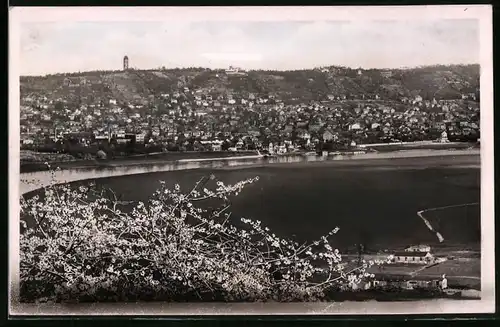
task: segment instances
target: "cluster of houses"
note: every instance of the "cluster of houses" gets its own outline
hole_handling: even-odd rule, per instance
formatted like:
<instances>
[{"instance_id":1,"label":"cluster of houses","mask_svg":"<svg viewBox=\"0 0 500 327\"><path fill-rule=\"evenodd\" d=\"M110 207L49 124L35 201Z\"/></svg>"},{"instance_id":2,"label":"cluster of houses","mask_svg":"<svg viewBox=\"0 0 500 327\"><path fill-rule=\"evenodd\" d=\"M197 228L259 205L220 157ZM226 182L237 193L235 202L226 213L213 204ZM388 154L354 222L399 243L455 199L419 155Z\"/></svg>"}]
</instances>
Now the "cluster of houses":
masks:
<instances>
[{"instance_id":1,"label":"cluster of houses","mask_svg":"<svg viewBox=\"0 0 500 327\"><path fill-rule=\"evenodd\" d=\"M219 91L209 88L189 88L181 84L177 90L156 95L139 96L127 101L113 97L109 93L99 91L75 92L79 89L121 88L120 84L93 76L83 78L69 77L62 80L60 87L53 90L21 93L21 122L22 144L31 145L41 136L56 138L63 133L93 132L99 140L111 139L113 134L124 143L129 139L118 135L134 134L136 142L146 144L172 142L185 143L186 139L196 140L215 151L226 141L230 140L230 150L245 148L248 143L241 141L249 138L255 146L267 147L272 143L272 151L279 153L300 149L311 150L320 142L352 144L375 143L399 140L406 141L436 139L446 130L446 139L460 135L479 135L479 105L473 101L468 101L473 95L465 95L463 100L424 100L419 94L412 98L403 97L398 101L386 101L375 95L373 99L348 100L345 94L328 94L327 100L308 103L287 103L276 94L255 94L247 92ZM225 71L227 75L239 75L247 73L239 68L231 67Z\"/></svg>"},{"instance_id":2,"label":"cluster of houses","mask_svg":"<svg viewBox=\"0 0 500 327\"><path fill-rule=\"evenodd\" d=\"M441 278L432 279L424 278L419 279L413 278L409 278L405 276L401 276L378 274L374 274L376 276L357 286L357 289L362 289L366 290L370 289L389 290L416 290L439 291L445 291L448 287L448 283L446 275L442 275Z\"/></svg>"},{"instance_id":3,"label":"cluster of houses","mask_svg":"<svg viewBox=\"0 0 500 327\"><path fill-rule=\"evenodd\" d=\"M367 290L371 289L392 290L430 290L441 291L446 290L448 286L448 282L445 274L438 278L421 277L412 275L390 273L391 264L396 264L415 265L416 269L421 266L437 264L446 260L446 259L434 256L431 252L431 247L427 245L416 245L407 247L404 251L395 252L392 257L391 263L389 263L385 272L380 272L373 274L374 276L365 280L361 283L353 287L356 289Z\"/></svg>"},{"instance_id":4,"label":"cluster of houses","mask_svg":"<svg viewBox=\"0 0 500 327\"><path fill-rule=\"evenodd\" d=\"M411 246L407 248L403 251L394 253L393 258L394 263L415 264L419 264L426 265L435 263L439 262L440 258L436 258L431 252L431 247L427 245L417 245L415 246Z\"/></svg>"}]
</instances>

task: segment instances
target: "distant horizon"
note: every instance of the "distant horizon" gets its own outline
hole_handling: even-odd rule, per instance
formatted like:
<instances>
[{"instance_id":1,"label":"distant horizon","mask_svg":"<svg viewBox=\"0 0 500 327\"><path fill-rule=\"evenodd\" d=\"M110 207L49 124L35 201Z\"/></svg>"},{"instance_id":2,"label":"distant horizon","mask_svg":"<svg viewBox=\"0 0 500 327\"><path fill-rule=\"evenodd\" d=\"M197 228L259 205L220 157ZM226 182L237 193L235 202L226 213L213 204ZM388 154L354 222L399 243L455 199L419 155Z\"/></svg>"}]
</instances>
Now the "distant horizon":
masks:
<instances>
[{"instance_id":1,"label":"distant horizon","mask_svg":"<svg viewBox=\"0 0 500 327\"><path fill-rule=\"evenodd\" d=\"M335 65L327 65L309 68L283 69L247 69L249 70L242 69L243 71L248 72L270 71L271 72L289 72L311 70L334 67L346 69L368 71L372 70L381 71L410 70L436 67L471 66L480 66L480 63L459 63L441 64L437 63L437 64L422 65L409 67L385 68L372 68L354 67ZM166 67L163 69L162 67L146 68L129 67L128 71L158 71L163 70L167 71L172 70L178 70L201 69L215 71L228 69L231 66L215 68L192 66L188 66L184 67ZM125 72L128 70L118 69L96 69L92 70L65 72L58 72L41 75L20 75L20 77L39 77L54 76L68 74L82 74L94 72ZM237 66L233 65L232 68L238 68Z\"/></svg>"},{"instance_id":2,"label":"distant horizon","mask_svg":"<svg viewBox=\"0 0 500 327\"><path fill-rule=\"evenodd\" d=\"M479 62L479 19L438 19L430 20L424 19L415 21L403 20L376 20L358 21L336 20L272 21L171 21L166 22L136 21L25 22L20 25L20 74L26 76L40 76L65 72L105 70L121 70L123 56L129 56L129 67L141 70L153 69L164 66L168 69L195 67L205 67L211 69L222 69L233 66L248 70L264 70L287 71L310 69L332 65L368 69L399 69L406 67L459 64L465 65Z\"/></svg>"}]
</instances>

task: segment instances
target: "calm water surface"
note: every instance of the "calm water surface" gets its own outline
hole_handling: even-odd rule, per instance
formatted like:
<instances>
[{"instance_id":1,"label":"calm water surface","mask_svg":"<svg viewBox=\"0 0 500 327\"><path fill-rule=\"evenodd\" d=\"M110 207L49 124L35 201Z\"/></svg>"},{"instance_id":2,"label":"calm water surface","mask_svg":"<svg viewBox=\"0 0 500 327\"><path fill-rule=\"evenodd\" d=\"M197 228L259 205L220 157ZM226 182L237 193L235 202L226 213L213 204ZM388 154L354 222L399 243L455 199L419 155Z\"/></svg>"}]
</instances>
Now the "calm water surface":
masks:
<instances>
[{"instance_id":1,"label":"calm water surface","mask_svg":"<svg viewBox=\"0 0 500 327\"><path fill-rule=\"evenodd\" d=\"M260 180L244 189L240 195L232 200L232 217L237 221L242 217L260 220L281 236L294 238L300 241L313 240L337 226L341 228L332 243L342 249L352 248L357 242L364 243L367 249L375 250L424 242L438 247L436 235L428 230L416 212L428 208L475 202L480 202L480 171L477 167L480 158L444 158L419 158L397 159L338 164L332 163L283 164L233 168L205 169L144 174L99 179L95 181L98 186L112 189L121 195L123 200L144 201L160 186L159 181L163 179L170 187L179 184L188 192L200 178L212 174L226 183L235 183L243 179L259 176ZM445 238L444 246L472 247L479 248L480 234L480 222L479 205L457 209L443 210L429 215L429 219ZM75 186L90 182L74 182Z\"/></svg>"}]
</instances>

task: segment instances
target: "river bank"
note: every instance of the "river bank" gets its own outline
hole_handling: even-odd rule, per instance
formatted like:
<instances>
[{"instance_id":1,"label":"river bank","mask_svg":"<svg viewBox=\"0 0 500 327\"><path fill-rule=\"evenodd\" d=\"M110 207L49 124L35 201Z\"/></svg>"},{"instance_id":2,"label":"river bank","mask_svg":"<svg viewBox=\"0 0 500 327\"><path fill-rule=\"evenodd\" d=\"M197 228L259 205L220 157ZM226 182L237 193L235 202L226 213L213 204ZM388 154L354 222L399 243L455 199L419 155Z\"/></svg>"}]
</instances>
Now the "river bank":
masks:
<instances>
[{"instance_id":1,"label":"river bank","mask_svg":"<svg viewBox=\"0 0 500 327\"><path fill-rule=\"evenodd\" d=\"M37 161L21 161L20 170L21 173L26 173L49 170L47 163L52 167L58 167L62 170L71 169L76 169L88 167L100 167L126 165L137 163L153 164L163 162L173 162L181 160L210 159L214 159L232 157L240 157L256 155L257 151L230 152L224 151L218 152L164 152L145 154L133 155L104 160L92 159L86 159L58 161L53 160Z\"/></svg>"},{"instance_id":2,"label":"river bank","mask_svg":"<svg viewBox=\"0 0 500 327\"><path fill-rule=\"evenodd\" d=\"M219 169L230 169L274 165L293 167L298 164L328 163L339 166L361 163L365 165L377 165L382 160L413 158L452 157L474 157L478 160L465 160L460 163L478 168L480 164L479 157L480 153L479 149L470 149L466 150L412 150L389 152L369 153L345 156L341 155L327 156L307 156L301 155L264 158L259 156L233 156L196 160L184 159L172 162L166 162L162 160L130 160L118 163L107 163L90 165L80 165L56 171L52 174L48 171L25 172L20 174L20 195L45 186L52 182L58 183L64 183L90 179L158 172L188 170L208 168ZM412 165L411 160L405 164Z\"/></svg>"},{"instance_id":3,"label":"river bank","mask_svg":"<svg viewBox=\"0 0 500 327\"><path fill-rule=\"evenodd\" d=\"M131 155L104 160L90 159L75 159L69 160L67 155L62 154L38 153L30 151L21 151L21 155L20 172L23 173L49 170L46 164L47 162L53 167L58 167L63 170L87 167L101 167L123 165L127 165L142 162L140 163L152 164L164 162L173 162L183 160L216 160L221 158L242 157L254 157L259 155L259 151L247 150L240 150L236 152L221 151L199 152L194 151L174 152L163 152ZM335 151L328 153L330 155L345 154L343 155L354 154L361 152L391 152L413 150L464 150L472 148L479 148L479 144L458 142L450 143L438 143L430 141L423 141L421 142L406 142L374 144L362 144L357 146L357 151L345 151L339 152ZM299 151L280 155L283 156L303 156L308 154L304 151ZM59 157L65 160L54 160ZM38 156L39 160L32 159ZM31 159L26 161L27 157Z\"/></svg>"}]
</instances>

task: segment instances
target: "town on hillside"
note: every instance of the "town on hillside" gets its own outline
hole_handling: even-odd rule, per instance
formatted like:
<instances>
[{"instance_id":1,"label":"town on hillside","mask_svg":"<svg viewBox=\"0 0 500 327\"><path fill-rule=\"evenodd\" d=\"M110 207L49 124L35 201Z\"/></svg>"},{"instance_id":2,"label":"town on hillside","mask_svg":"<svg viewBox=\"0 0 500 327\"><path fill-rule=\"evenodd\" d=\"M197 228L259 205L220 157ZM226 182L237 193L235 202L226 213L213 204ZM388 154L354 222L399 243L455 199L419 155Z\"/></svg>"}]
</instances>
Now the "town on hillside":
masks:
<instances>
[{"instance_id":1,"label":"town on hillside","mask_svg":"<svg viewBox=\"0 0 500 327\"><path fill-rule=\"evenodd\" d=\"M246 71L236 67L217 70L199 68L142 70L129 68L129 59L126 55L123 59L123 70L21 77L20 119L21 129L21 148L43 152L64 152L79 156L93 157L100 150L106 153L120 150L124 153L137 153L171 151L243 151L268 150L281 153L304 151L332 151L349 149L358 144L423 141L433 141L443 137L448 141L477 141L480 136L479 119L479 69L478 65L460 66L438 66L399 70L366 70L332 66L300 71Z\"/></svg>"}]
</instances>

